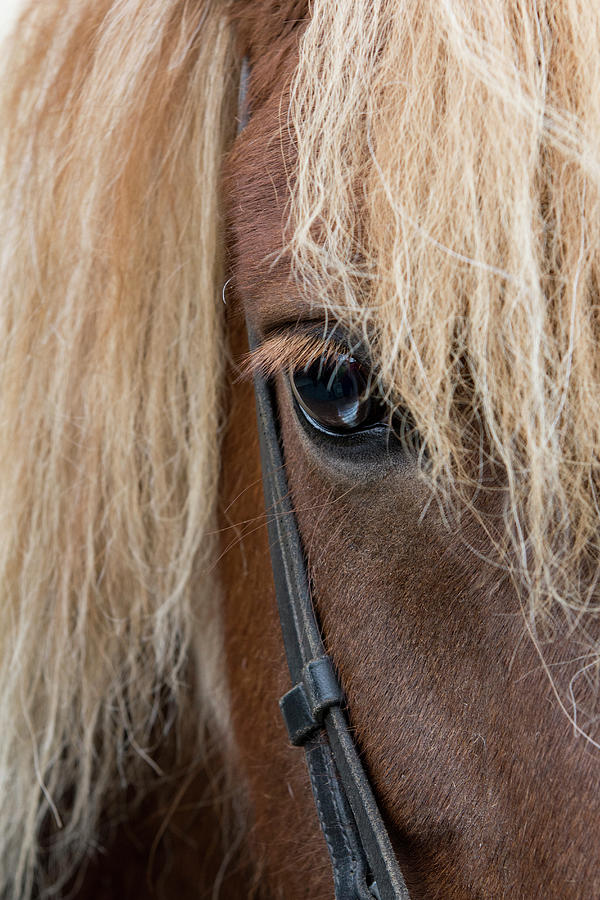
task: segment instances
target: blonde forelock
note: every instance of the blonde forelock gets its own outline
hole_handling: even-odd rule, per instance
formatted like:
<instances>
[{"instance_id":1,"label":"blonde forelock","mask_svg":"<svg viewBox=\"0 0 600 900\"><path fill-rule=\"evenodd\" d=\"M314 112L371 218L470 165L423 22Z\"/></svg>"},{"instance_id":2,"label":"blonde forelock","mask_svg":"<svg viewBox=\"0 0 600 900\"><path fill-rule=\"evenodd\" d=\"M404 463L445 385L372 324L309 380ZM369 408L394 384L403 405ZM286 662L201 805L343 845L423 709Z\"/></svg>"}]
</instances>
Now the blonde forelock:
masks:
<instances>
[{"instance_id":1,"label":"blonde forelock","mask_svg":"<svg viewBox=\"0 0 600 900\"><path fill-rule=\"evenodd\" d=\"M569 0L563 3L444 0L360 0L351 4L316 0L301 45L288 124L298 148L298 170L291 203L291 250L297 283L308 297L318 297L336 317L363 330L391 396L412 411L427 450L427 477L461 508L481 487L481 472L496 472L505 489L503 529L509 539L504 558L521 589L533 634L543 620L565 613L571 627L587 628L598 608L600 398L597 307L600 240L600 10L592 0ZM474 451L481 468L473 472Z\"/></svg>"}]
</instances>

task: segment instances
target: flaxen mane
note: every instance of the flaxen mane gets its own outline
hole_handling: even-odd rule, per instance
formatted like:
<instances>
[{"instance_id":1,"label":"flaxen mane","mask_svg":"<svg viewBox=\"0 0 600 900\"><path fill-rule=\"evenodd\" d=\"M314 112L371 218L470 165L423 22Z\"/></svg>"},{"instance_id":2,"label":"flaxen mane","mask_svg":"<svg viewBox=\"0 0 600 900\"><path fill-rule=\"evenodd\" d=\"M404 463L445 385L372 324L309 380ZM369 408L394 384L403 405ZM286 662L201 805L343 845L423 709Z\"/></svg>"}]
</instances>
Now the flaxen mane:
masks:
<instances>
[{"instance_id":1,"label":"flaxen mane","mask_svg":"<svg viewBox=\"0 0 600 900\"><path fill-rule=\"evenodd\" d=\"M5 54L2 68L0 454L0 585L0 896L59 890L93 846L100 822L129 783L142 796L167 735L187 736L182 765L200 750L206 727L215 728L212 706L220 693L218 591L210 571L218 474L221 383L224 357L220 297L224 280L220 179L223 158L234 137L239 66L229 0L59 0L31 4ZM389 396L409 408L424 439L424 475L451 495L470 502L481 472L503 473L505 559L521 589L532 632L563 614L584 633L597 607L600 414L597 314L600 164L600 27L593 0L519 4L450 0L400 4L398 0L316 1L300 43L300 60L282 122L298 146L297 169L291 174L290 247L297 287L364 331ZM39 876L40 837L51 829L54 839Z\"/></svg>"},{"instance_id":2,"label":"flaxen mane","mask_svg":"<svg viewBox=\"0 0 600 900\"><path fill-rule=\"evenodd\" d=\"M223 282L218 181L224 150L235 130L237 80L232 35L221 3L60 1L33 5L23 20L3 71L2 144L1 309L0 506L2 510L0 640L0 792L0 895L27 896L33 883L39 836L49 815L55 835L50 877L56 888L92 848L100 817L126 783L140 787L155 774L155 757L166 732L196 721L200 738L214 687L219 642L215 587L203 573L211 553L218 466L219 388L224 358L218 296ZM189 660L193 640L202 646L195 656L199 687L194 691ZM185 753L196 752L188 734Z\"/></svg>"}]
</instances>

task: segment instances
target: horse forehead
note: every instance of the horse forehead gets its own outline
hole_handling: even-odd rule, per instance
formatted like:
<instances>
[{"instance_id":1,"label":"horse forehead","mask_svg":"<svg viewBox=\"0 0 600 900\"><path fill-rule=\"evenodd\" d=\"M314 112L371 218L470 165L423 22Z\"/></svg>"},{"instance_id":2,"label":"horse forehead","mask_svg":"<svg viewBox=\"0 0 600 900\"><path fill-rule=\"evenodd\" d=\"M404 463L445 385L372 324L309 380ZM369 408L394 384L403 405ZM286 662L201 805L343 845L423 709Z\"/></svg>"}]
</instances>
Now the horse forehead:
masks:
<instances>
[{"instance_id":1,"label":"horse forehead","mask_svg":"<svg viewBox=\"0 0 600 900\"><path fill-rule=\"evenodd\" d=\"M252 71L250 90L250 97L252 113L280 87L291 56L296 58L298 39L308 18L308 3L303 0L290 0L279 2L272 0L250 0L250 2L239 3L231 14L236 26L238 53L249 60Z\"/></svg>"},{"instance_id":2,"label":"horse forehead","mask_svg":"<svg viewBox=\"0 0 600 900\"><path fill-rule=\"evenodd\" d=\"M238 2L231 14L236 26L240 49L251 58L252 63L263 57L282 41L286 40L289 36L308 16L308 0L244 0L244 2Z\"/></svg>"},{"instance_id":3,"label":"horse forehead","mask_svg":"<svg viewBox=\"0 0 600 900\"><path fill-rule=\"evenodd\" d=\"M290 256L286 249L290 234L288 225L290 188L296 161L296 151L289 129L285 127L289 98L289 85L297 64L297 41L288 37L282 39L276 49L271 48L266 57L251 67L248 95L250 114L247 125L237 138L224 166L224 199L226 211L228 255L239 295L253 321L263 315L286 320L303 314L306 306L295 293L290 275Z\"/></svg>"}]
</instances>

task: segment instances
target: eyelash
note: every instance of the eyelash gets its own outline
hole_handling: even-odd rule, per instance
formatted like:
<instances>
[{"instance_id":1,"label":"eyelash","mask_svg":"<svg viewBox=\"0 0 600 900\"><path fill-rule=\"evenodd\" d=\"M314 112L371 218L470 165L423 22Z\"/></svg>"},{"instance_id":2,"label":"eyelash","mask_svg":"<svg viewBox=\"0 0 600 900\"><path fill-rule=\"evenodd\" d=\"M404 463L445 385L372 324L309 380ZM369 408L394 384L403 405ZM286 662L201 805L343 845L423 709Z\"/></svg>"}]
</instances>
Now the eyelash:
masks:
<instances>
[{"instance_id":1,"label":"eyelash","mask_svg":"<svg viewBox=\"0 0 600 900\"><path fill-rule=\"evenodd\" d=\"M308 367L320 360L328 361L345 356L354 356L366 368L371 372L375 371L371 361L362 349L359 342L349 341L345 335L332 332L324 340L322 327L309 329L300 329L289 331L279 330L270 336L255 350L248 354L243 363L241 374L252 377L258 375L266 379Z\"/></svg>"}]
</instances>

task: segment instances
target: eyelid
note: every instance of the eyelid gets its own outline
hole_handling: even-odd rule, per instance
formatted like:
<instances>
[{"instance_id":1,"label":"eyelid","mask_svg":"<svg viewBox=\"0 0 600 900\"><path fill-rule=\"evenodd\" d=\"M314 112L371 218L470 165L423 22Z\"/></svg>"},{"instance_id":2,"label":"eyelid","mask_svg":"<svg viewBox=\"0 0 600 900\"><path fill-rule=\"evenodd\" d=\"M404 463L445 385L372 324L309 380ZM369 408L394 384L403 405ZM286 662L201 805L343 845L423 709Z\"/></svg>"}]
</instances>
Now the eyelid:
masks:
<instances>
[{"instance_id":1,"label":"eyelid","mask_svg":"<svg viewBox=\"0 0 600 900\"><path fill-rule=\"evenodd\" d=\"M242 363L242 377L249 377L257 375L267 378L292 370L296 370L309 365L319 359L334 361L339 355L347 355L352 352L347 342L334 333L324 339L322 329L317 332L314 328L305 330L299 328L294 331L279 332L268 338L258 348L246 355Z\"/></svg>"}]
</instances>

